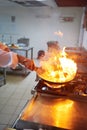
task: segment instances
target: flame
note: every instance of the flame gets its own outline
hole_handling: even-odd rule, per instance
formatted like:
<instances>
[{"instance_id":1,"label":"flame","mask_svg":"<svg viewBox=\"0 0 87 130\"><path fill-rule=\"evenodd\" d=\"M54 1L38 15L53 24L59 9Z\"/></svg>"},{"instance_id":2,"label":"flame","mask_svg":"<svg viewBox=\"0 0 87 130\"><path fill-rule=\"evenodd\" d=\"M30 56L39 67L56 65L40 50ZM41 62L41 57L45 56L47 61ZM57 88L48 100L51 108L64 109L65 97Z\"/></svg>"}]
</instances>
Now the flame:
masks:
<instances>
[{"instance_id":1,"label":"flame","mask_svg":"<svg viewBox=\"0 0 87 130\"><path fill-rule=\"evenodd\" d=\"M68 58L67 53L65 51L65 46L62 51L58 52L60 51L53 51L49 53L46 54L49 54L45 56L43 61L40 61L40 64L43 71L40 73L40 77L44 78L46 80L53 82L61 82L59 83L67 82L71 80L75 77L77 70L77 66L73 59Z\"/></svg>"}]
</instances>

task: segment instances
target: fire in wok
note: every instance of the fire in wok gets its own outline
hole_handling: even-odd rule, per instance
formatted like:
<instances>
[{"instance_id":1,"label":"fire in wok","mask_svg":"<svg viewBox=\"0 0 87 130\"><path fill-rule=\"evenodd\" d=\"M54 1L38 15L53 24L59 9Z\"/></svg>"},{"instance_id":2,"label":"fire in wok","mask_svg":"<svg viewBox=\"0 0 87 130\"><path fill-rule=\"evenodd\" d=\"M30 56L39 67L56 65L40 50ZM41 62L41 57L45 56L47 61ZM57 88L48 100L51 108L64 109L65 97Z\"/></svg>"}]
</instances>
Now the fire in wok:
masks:
<instances>
[{"instance_id":1,"label":"fire in wok","mask_svg":"<svg viewBox=\"0 0 87 130\"><path fill-rule=\"evenodd\" d=\"M63 83L68 82L74 79L75 76L77 71L77 66L75 62L73 62L75 61L69 58L64 50L64 49L61 51L52 51L51 53L47 53L44 58L44 59L40 61L40 64L41 68L37 70L37 73L39 77L47 81L55 83Z\"/></svg>"}]
</instances>

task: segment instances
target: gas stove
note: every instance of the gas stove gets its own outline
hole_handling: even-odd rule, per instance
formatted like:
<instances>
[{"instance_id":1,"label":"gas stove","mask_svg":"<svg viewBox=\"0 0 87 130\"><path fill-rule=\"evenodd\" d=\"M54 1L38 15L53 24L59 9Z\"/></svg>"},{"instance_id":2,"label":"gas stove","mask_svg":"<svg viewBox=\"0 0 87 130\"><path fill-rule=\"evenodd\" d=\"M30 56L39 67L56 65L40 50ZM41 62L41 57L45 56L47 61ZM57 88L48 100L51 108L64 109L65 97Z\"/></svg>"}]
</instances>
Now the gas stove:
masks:
<instances>
[{"instance_id":1,"label":"gas stove","mask_svg":"<svg viewBox=\"0 0 87 130\"><path fill-rule=\"evenodd\" d=\"M69 129L78 130L82 130L82 129L86 130L87 128L87 86L87 68L86 70L87 63L85 63L87 58L84 60L83 61L79 54L80 59L79 57L78 59L80 64L78 64L78 69L77 73L75 77L72 81L65 83L60 84L56 83L48 82L44 80L39 78L38 82L36 82L36 85L32 88L31 92L33 95L31 99L27 104L24 109L22 113L20 114L19 118L14 125L14 129L15 128L18 130L24 130L28 129L37 130L51 130L66 129L71 130ZM82 60L82 64L81 62Z\"/></svg>"},{"instance_id":2,"label":"gas stove","mask_svg":"<svg viewBox=\"0 0 87 130\"><path fill-rule=\"evenodd\" d=\"M59 84L49 83L41 79L40 78L37 84L34 88L34 91L32 99L30 100L24 109L16 123L15 122L14 128L16 128L18 130L24 130L28 129L37 130L53 130L66 129L68 130L72 129L77 130L87 129L87 124L86 126L87 120L87 97L87 82L86 84L87 79L87 75L86 73L82 74L83 73L77 73L75 79L65 84ZM55 87L56 84L56 89Z\"/></svg>"},{"instance_id":3,"label":"gas stove","mask_svg":"<svg viewBox=\"0 0 87 130\"><path fill-rule=\"evenodd\" d=\"M40 79L35 87L34 86L34 91L35 91L39 93L45 94L49 94L57 96L67 96L71 95L75 96L78 95L83 96L87 96L87 73L77 73L77 74L74 80L71 81L66 83L60 84L56 83L52 83L45 81L41 79Z\"/></svg>"}]
</instances>

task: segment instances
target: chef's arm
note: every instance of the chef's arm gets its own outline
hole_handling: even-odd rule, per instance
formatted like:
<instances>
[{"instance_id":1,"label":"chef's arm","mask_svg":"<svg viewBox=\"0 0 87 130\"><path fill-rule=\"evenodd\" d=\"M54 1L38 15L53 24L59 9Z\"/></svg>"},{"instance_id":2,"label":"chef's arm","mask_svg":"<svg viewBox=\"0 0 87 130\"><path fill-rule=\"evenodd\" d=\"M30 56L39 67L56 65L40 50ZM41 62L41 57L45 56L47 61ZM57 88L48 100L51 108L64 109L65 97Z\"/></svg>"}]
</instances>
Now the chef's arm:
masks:
<instances>
[{"instance_id":1,"label":"chef's arm","mask_svg":"<svg viewBox=\"0 0 87 130\"><path fill-rule=\"evenodd\" d=\"M18 63L20 63L26 67L27 68L33 71L33 70L36 71L37 67L35 66L34 61L25 57L18 54L17 53L17 57L15 55L15 58L19 58L18 59ZM9 53L10 52L12 52L7 45L5 45L2 43L0 43L0 49L1 49ZM16 53L13 52L13 54L16 54ZM14 62L14 59L13 60Z\"/></svg>"},{"instance_id":2,"label":"chef's arm","mask_svg":"<svg viewBox=\"0 0 87 130\"><path fill-rule=\"evenodd\" d=\"M35 65L34 61L25 57L18 54L17 53L18 61L18 62L25 66L27 68L33 71L36 71L37 67Z\"/></svg>"}]
</instances>

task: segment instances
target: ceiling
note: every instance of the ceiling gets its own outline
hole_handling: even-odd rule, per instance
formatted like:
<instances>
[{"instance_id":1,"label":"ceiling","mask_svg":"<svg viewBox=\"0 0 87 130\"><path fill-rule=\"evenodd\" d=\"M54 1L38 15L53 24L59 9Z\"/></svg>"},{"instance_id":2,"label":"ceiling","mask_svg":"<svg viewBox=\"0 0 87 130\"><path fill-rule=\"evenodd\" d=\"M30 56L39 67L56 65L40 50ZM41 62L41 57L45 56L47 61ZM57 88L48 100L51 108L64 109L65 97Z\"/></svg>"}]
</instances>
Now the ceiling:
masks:
<instances>
[{"instance_id":1,"label":"ceiling","mask_svg":"<svg viewBox=\"0 0 87 130\"><path fill-rule=\"evenodd\" d=\"M38 0L40 1L36 0L7 0L10 2L15 3L22 6L27 7L40 7L45 6L47 5L42 2L43 1Z\"/></svg>"},{"instance_id":2,"label":"ceiling","mask_svg":"<svg viewBox=\"0 0 87 130\"><path fill-rule=\"evenodd\" d=\"M50 6L54 6L55 5L59 7L86 7L87 5L87 0L0 0L0 7L3 6L16 6L20 7L18 6L31 7L35 7Z\"/></svg>"},{"instance_id":3,"label":"ceiling","mask_svg":"<svg viewBox=\"0 0 87 130\"><path fill-rule=\"evenodd\" d=\"M5 7L12 6L16 7L14 6L19 7L37 7L48 6L52 6L56 5L57 6L56 2L54 1L56 0L0 0L0 7L6 6Z\"/></svg>"}]
</instances>

